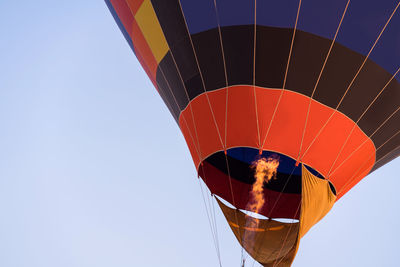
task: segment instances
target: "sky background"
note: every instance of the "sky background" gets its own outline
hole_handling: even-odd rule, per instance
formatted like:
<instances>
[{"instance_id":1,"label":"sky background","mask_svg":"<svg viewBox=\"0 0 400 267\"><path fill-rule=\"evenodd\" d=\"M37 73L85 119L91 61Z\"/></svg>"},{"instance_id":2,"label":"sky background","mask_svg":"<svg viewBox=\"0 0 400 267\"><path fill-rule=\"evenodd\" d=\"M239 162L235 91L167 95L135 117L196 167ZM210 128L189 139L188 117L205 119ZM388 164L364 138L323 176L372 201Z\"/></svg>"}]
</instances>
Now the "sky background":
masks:
<instances>
[{"instance_id":1,"label":"sky background","mask_svg":"<svg viewBox=\"0 0 400 267\"><path fill-rule=\"evenodd\" d=\"M127 44L103 1L99 0L79 1L14 1L0 0L0 267L105 267L152 266L193 267L218 266L217 259L194 166L180 130ZM293 267L343 266L398 267L400 228L399 160L395 160L367 177L337 203L331 212L303 238ZM216 211L223 266L239 266L240 249L221 213Z\"/></svg>"}]
</instances>

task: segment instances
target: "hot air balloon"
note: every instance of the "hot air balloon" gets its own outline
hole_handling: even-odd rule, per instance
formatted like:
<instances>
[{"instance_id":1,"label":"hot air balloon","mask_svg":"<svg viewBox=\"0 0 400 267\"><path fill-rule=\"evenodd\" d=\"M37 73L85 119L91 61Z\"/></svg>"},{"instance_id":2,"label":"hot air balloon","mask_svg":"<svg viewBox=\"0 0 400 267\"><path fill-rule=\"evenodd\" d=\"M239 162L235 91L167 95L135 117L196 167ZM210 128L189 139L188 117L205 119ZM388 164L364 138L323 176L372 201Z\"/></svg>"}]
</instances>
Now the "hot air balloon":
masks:
<instances>
[{"instance_id":1,"label":"hot air balloon","mask_svg":"<svg viewBox=\"0 0 400 267\"><path fill-rule=\"evenodd\" d=\"M339 0L335 1L305 0L105 0L127 41L182 131L199 175L215 198L239 243L262 266L291 266L297 251L300 240L312 226L324 217L338 200L367 175L400 155L400 85L398 76L400 64L400 3L396 0L367 1L363 0ZM252 165L262 159L265 168L260 171ZM268 163L272 160L277 163L271 173ZM262 218L254 219L250 212L259 214Z\"/></svg>"}]
</instances>

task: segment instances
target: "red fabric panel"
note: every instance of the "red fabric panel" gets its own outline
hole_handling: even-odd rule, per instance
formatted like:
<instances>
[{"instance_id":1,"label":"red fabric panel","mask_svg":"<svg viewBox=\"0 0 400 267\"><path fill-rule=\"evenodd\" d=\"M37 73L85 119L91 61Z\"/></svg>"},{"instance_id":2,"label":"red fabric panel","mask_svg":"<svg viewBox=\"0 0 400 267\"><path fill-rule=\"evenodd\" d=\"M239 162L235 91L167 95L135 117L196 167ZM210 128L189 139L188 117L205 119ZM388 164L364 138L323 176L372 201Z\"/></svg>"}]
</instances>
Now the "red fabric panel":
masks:
<instances>
[{"instance_id":1,"label":"red fabric panel","mask_svg":"<svg viewBox=\"0 0 400 267\"><path fill-rule=\"evenodd\" d=\"M125 0L130 9L133 14L134 15L135 15L139 8L142 4L145 1L143 0Z\"/></svg>"},{"instance_id":2,"label":"red fabric panel","mask_svg":"<svg viewBox=\"0 0 400 267\"><path fill-rule=\"evenodd\" d=\"M131 39L133 39L132 32L132 24L134 20L134 17L130 10L130 9L125 0L110 0L110 1L116 12L117 13L120 20L124 26L128 34L130 35Z\"/></svg>"},{"instance_id":3,"label":"red fabric panel","mask_svg":"<svg viewBox=\"0 0 400 267\"><path fill-rule=\"evenodd\" d=\"M237 208L241 209L245 209L249 200L251 185L239 181L234 179L230 179L227 175L205 161L204 164L199 169L199 174L203 179L211 192L221 197L232 204L234 203ZM292 218L299 219L299 212L296 213L301 201L301 195L295 194L281 193L266 189L264 189L265 204L264 205L259 213L265 216L273 218ZM232 189L234 200L232 198L232 194L230 188L229 179L232 184Z\"/></svg>"},{"instance_id":4,"label":"red fabric panel","mask_svg":"<svg viewBox=\"0 0 400 267\"><path fill-rule=\"evenodd\" d=\"M121 0L111 0L111 2L118 15L126 30L130 36L132 40L137 57L140 62L148 75L154 84L156 84L155 81L157 67L158 65L149 46L146 41L143 34L135 20L134 15L139 7L143 2L143 0L127 0L129 1Z\"/></svg>"},{"instance_id":5,"label":"red fabric panel","mask_svg":"<svg viewBox=\"0 0 400 267\"><path fill-rule=\"evenodd\" d=\"M143 68L148 72L151 74L147 74L151 79L154 85L155 81L156 73L158 64L157 63L155 58L143 34L136 21L132 21L132 35L135 37L131 40L133 40L133 44L136 52L136 54L140 54L140 56L145 64L142 64Z\"/></svg>"}]
</instances>

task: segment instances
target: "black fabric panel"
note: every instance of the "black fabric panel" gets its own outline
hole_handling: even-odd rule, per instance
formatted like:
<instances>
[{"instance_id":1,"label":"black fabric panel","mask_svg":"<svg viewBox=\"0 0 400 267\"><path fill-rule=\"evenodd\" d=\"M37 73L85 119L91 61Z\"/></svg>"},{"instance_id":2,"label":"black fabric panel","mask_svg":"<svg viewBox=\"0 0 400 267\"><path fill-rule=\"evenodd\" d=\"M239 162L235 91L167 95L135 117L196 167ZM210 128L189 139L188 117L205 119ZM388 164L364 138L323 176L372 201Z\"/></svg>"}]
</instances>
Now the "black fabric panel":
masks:
<instances>
[{"instance_id":1,"label":"black fabric panel","mask_svg":"<svg viewBox=\"0 0 400 267\"><path fill-rule=\"evenodd\" d=\"M386 88L369 109L358 123L361 128L369 136L394 112L395 112L398 107L400 107L400 85L394 78L392 81ZM400 122L399 122L396 130L400 130ZM368 97L365 95L359 98L364 99ZM382 85L379 89L379 91L384 87ZM377 92L373 95L375 96L380 92ZM374 99L372 99L368 102L370 102ZM363 110L367 109L365 107Z\"/></svg>"},{"instance_id":2,"label":"black fabric panel","mask_svg":"<svg viewBox=\"0 0 400 267\"><path fill-rule=\"evenodd\" d=\"M225 79L224 66L221 47L220 42L218 29L216 28L192 36L192 41L195 48L196 53L199 63L200 69L202 73L205 85L207 91L214 90L220 88L225 87L226 83Z\"/></svg>"},{"instance_id":3,"label":"black fabric panel","mask_svg":"<svg viewBox=\"0 0 400 267\"><path fill-rule=\"evenodd\" d=\"M171 97L166 95L164 92L164 90L158 89L158 91L160 95L170 112L173 116L176 122L179 123L178 119L179 109L175 103L176 102L171 101Z\"/></svg>"},{"instance_id":4,"label":"black fabric panel","mask_svg":"<svg viewBox=\"0 0 400 267\"><path fill-rule=\"evenodd\" d=\"M179 4L179 0L151 0L154 9L163 31L169 47L172 47L182 39L188 36L185 22Z\"/></svg>"},{"instance_id":5,"label":"black fabric panel","mask_svg":"<svg viewBox=\"0 0 400 267\"><path fill-rule=\"evenodd\" d=\"M179 115L181 110L180 109L180 108L176 102L173 97L170 89L164 77L160 72L160 68L157 71L157 78L158 90L160 95L166 104L169 103L169 108L171 112L171 113L177 122L178 122Z\"/></svg>"},{"instance_id":6,"label":"black fabric panel","mask_svg":"<svg viewBox=\"0 0 400 267\"><path fill-rule=\"evenodd\" d=\"M188 98L185 89L184 85L180 77L177 69L170 52L168 52L159 65L157 71L157 83L162 76L161 70L162 70L176 100L181 110L182 110L187 106L188 102ZM168 89L167 87L164 89Z\"/></svg>"},{"instance_id":7,"label":"black fabric panel","mask_svg":"<svg viewBox=\"0 0 400 267\"><path fill-rule=\"evenodd\" d=\"M253 61L254 53L253 55L254 47L254 26L250 25L246 26L230 26L221 28L226 67L229 85L249 84L253 84Z\"/></svg>"},{"instance_id":8,"label":"black fabric panel","mask_svg":"<svg viewBox=\"0 0 400 267\"><path fill-rule=\"evenodd\" d=\"M398 111L371 137L377 149L376 158L377 163L373 167L371 171L372 172L387 163L396 158L400 155L400 120L400 111ZM384 120L378 121L380 126Z\"/></svg>"},{"instance_id":9,"label":"black fabric panel","mask_svg":"<svg viewBox=\"0 0 400 267\"><path fill-rule=\"evenodd\" d=\"M257 39L256 54L256 84L263 87L272 88L282 88L286 69L287 61L290 49L291 41L293 33L293 29L284 29L278 28L257 26L257 34L256 41Z\"/></svg>"},{"instance_id":10,"label":"black fabric panel","mask_svg":"<svg viewBox=\"0 0 400 267\"><path fill-rule=\"evenodd\" d=\"M204 88L201 79L195 56L193 52L193 48L190 41L189 37L185 37L185 38L178 42L175 46L171 48L171 54L175 60L176 64L179 68L179 72L183 80L190 99L192 99L198 95L204 92Z\"/></svg>"},{"instance_id":11,"label":"black fabric panel","mask_svg":"<svg viewBox=\"0 0 400 267\"><path fill-rule=\"evenodd\" d=\"M318 101L328 106L335 108L344 94L348 86L355 75L359 67L361 66L364 56L356 53L338 44L335 44L332 50L317 88L314 97ZM318 47L318 44L314 45Z\"/></svg>"},{"instance_id":12,"label":"black fabric panel","mask_svg":"<svg viewBox=\"0 0 400 267\"><path fill-rule=\"evenodd\" d=\"M297 175L291 175L283 173L278 172L276 179L272 179L269 183L264 183L264 187L274 191L286 193L301 194L301 176ZM252 184L255 182L254 173L254 169L250 167L248 163L238 160L227 155L228 160L229 170L230 177L237 180L247 184ZM207 158L205 161L217 168L222 172L228 175L226 161L224 152L217 152Z\"/></svg>"},{"instance_id":13,"label":"black fabric panel","mask_svg":"<svg viewBox=\"0 0 400 267\"><path fill-rule=\"evenodd\" d=\"M342 112L355 121L359 120L358 119L377 95L381 91L392 75L379 66L375 63L371 61L367 61L351 87L345 97L338 110ZM385 98L385 105L381 106L379 113L385 113L386 106L393 106L393 100ZM398 94L398 98L396 99L400 99L400 94ZM367 132L368 132L372 129L368 129ZM384 89L386 90L390 88Z\"/></svg>"},{"instance_id":14,"label":"black fabric panel","mask_svg":"<svg viewBox=\"0 0 400 267\"><path fill-rule=\"evenodd\" d=\"M397 133L400 129L400 111L399 111L392 116L372 137L373 140L376 147L377 148L378 148ZM378 150L385 150L384 152L388 153L390 151L387 149L392 149L395 147L386 147L386 145L385 144L386 149L383 147ZM399 142L397 145L400 144Z\"/></svg>"},{"instance_id":15,"label":"black fabric panel","mask_svg":"<svg viewBox=\"0 0 400 267\"><path fill-rule=\"evenodd\" d=\"M376 155L376 159L379 160L379 159L389 155L393 155L394 156L391 152L396 149L397 149L400 143L400 133L399 133L396 135L391 139L386 144L382 146L382 148L377 151ZM385 159L387 159L386 157Z\"/></svg>"},{"instance_id":16,"label":"black fabric panel","mask_svg":"<svg viewBox=\"0 0 400 267\"><path fill-rule=\"evenodd\" d=\"M397 146L397 148L393 150L386 155L386 154L381 156L382 160L381 160L375 164L370 172L370 173L381 167L387 163L399 157L400 153L400 146Z\"/></svg>"},{"instance_id":17,"label":"black fabric panel","mask_svg":"<svg viewBox=\"0 0 400 267\"><path fill-rule=\"evenodd\" d=\"M287 78L285 89L295 91L308 96L311 96L312 92L317 81L318 77L331 44L331 40L327 39L301 31L297 31L295 37Z\"/></svg>"},{"instance_id":18,"label":"black fabric panel","mask_svg":"<svg viewBox=\"0 0 400 267\"><path fill-rule=\"evenodd\" d=\"M157 14L165 19L173 13L176 19L169 19L163 27L170 29L176 27L169 35L169 41L179 72L176 68L170 52L161 60L157 73L157 80L163 93L174 111L175 119L179 118L171 93L166 92L168 88L160 75L160 68L163 70L179 105L179 109L183 110L189 102L185 90L185 86L190 99L194 98L205 91L203 86L191 43L186 31L176 26L183 16L170 4L165 4L165 10L161 11L164 1L152 1L157 7ZM269 88L282 88L293 30L261 26L257 26L256 81L256 85ZM329 48L331 41L302 31L297 31L288 75L286 89L310 96ZM339 44L335 44L332 50L314 96L316 100L332 108L336 107L362 63L365 57ZM253 84L253 51L254 25L243 25L241 26L230 26L221 28L222 38L229 85ZM390 78L391 74L370 60L368 60L339 107L339 111L355 121L357 120ZM223 59L220 44L218 29L214 29L192 35L192 40L202 73L207 91L213 90L225 87L225 79ZM394 79L360 121L359 126L369 137L387 117L400 105L400 84L398 80ZM400 129L400 119L396 116L376 134L371 138L377 147ZM396 148L396 143L391 142L383 149L387 153Z\"/></svg>"}]
</instances>

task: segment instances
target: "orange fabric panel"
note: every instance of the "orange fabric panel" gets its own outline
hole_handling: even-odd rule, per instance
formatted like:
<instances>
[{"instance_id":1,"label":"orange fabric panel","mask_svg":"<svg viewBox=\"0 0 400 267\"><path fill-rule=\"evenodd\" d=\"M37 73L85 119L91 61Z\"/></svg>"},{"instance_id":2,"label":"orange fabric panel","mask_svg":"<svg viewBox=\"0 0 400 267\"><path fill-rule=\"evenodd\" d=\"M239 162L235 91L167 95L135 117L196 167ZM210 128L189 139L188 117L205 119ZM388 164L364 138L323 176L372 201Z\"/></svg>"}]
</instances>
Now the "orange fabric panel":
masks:
<instances>
[{"instance_id":1,"label":"orange fabric panel","mask_svg":"<svg viewBox=\"0 0 400 267\"><path fill-rule=\"evenodd\" d=\"M145 0L125 0L125 1L129 7L133 15L135 15L137 11L144 1Z\"/></svg>"},{"instance_id":2,"label":"orange fabric panel","mask_svg":"<svg viewBox=\"0 0 400 267\"><path fill-rule=\"evenodd\" d=\"M279 97L281 93L281 90L269 90L264 88L256 87L256 93L258 121L260 132L260 136L261 142L260 146L262 145L268 130L269 125L271 120L273 116L274 110L278 102Z\"/></svg>"},{"instance_id":3,"label":"orange fabric panel","mask_svg":"<svg viewBox=\"0 0 400 267\"><path fill-rule=\"evenodd\" d=\"M352 128L354 126L354 122L348 119L341 114L336 112L332 117L325 127L320 133L306 154L302 157L302 161L306 163L311 162L314 164L310 165L325 176L327 176L330 168L337 156L348 135L348 133ZM321 154L322 151L326 151L328 153Z\"/></svg>"},{"instance_id":4,"label":"orange fabric panel","mask_svg":"<svg viewBox=\"0 0 400 267\"><path fill-rule=\"evenodd\" d=\"M207 94L212 95L212 96L208 98L210 102L210 105L212 109L218 128L223 143L225 144L225 127L226 101L226 90L215 90L217 91L212 91ZM204 107L208 109L208 106Z\"/></svg>"},{"instance_id":5,"label":"orange fabric panel","mask_svg":"<svg viewBox=\"0 0 400 267\"><path fill-rule=\"evenodd\" d=\"M193 147L197 146L198 148L201 159L194 162L198 169L199 162L217 151L223 151L223 145L220 138L215 124L212 115L207 99L204 94L196 98L192 102L181 114L179 118L179 125L182 125L183 121L183 116L185 116L188 126L188 133L190 132L196 139L196 144L189 145ZM190 138L186 138L187 141Z\"/></svg>"},{"instance_id":6,"label":"orange fabric panel","mask_svg":"<svg viewBox=\"0 0 400 267\"><path fill-rule=\"evenodd\" d=\"M245 145L258 148L257 126L254 97L253 88L250 86L233 86L228 88L228 101L227 132L227 147L234 147Z\"/></svg>"},{"instance_id":7,"label":"orange fabric panel","mask_svg":"<svg viewBox=\"0 0 400 267\"><path fill-rule=\"evenodd\" d=\"M305 122L308 104L309 102L307 97L303 97L297 93L289 91L284 91L273 121L271 125L270 133L268 135L265 143L263 149L275 151L288 155L296 159L298 155L300 145Z\"/></svg>"},{"instance_id":8,"label":"orange fabric panel","mask_svg":"<svg viewBox=\"0 0 400 267\"><path fill-rule=\"evenodd\" d=\"M331 173L332 172L337 168L341 166L341 165L349 156L350 155L364 143L368 141L368 137L362 132L355 127L353 131L348 133L349 137L349 138L346 143L347 144L342 144L343 148L335 163L332 167ZM373 151L375 151L375 148L373 148Z\"/></svg>"},{"instance_id":9,"label":"orange fabric panel","mask_svg":"<svg viewBox=\"0 0 400 267\"><path fill-rule=\"evenodd\" d=\"M307 120L307 124L305 128L303 143L301 149L300 155L302 156L325 123L333 113L335 111L330 108L326 106L322 105L318 102L314 100L311 100L308 119Z\"/></svg>"},{"instance_id":10,"label":"orange fabric panel","mask_svg":"<svg viewBox=\"0 0 400 267\"><path fill-rule=\"evenodd\" d=\"M369 165L374 164L375 160L374 158L369 158L363 168L361 168L361 170L357 172L357 174L350 177L346 183L341 189L341 190L338 194L338 198L342 197L344 195L353 187L365 177L369 173L371 169L369 166Z\"/></svg>"},{"instance_id":11,"label":"orange fabric panel","mask_svg":"<svg viewBox=\"0 0 400 267\"><path fill-rule=\"evenodd\" d=\"M335 186L337 190L338 194L338 199L340 198L356 184L363 178L368 174L372 167L375 162L375 153L371 153L371 150L375 148L368 142L366 142L351 156L337 169L332 173L330 180ZM360 175L361 172L364 175ZM349 186L351 183L351 187Z\"/></svg>"},{"instance_id":12,"label":"orange fabric panel","mask_svg":"<svg viewBox=\"0 0 400 267\"><path fill-rule=\"evenodd\" d=\"M198 149L198 145L196 135L194 131L193 123L191 113L185 113L180 116L179 125L187 144L191 154L194 163L197 170L199 164L201 160Z\"/></svg>"},{"instance_id":13,"label":"orange fabric panel","mask_svg":"<svg viewBox=\"0 0 400 267\"><path fill-rule=\"evenodd\" d=\"M304 165L302 167L302 197L300 219L300 232L299 234L301 238L318 222L330 211L336 201L336 197L331 190L328 181L317 177L310 173Z\"/></svg>"},{"instance_id":14,"label":"orange fabric panel","mask_svg":"<svg viewBox=\"0 0 400 267\"><path fill-rule=\"evenodd\" d=\"M355 123L340 112L336 112L316 139L301 161L326 176L331 169L329 178L339 192L349 179L356 171L359 165L364 163L367 157L375 153L375 148L372 142L357 125L348 139L348 137ZM290 91L284 91L263 149L278 152L296 159L298 158L309 101L309 97ZM225 122L226 96L226 88L206 93L212 106L222 141L221 143L205 93L192 100L190 104L182 113L188 116L192 107L195 118L202 159L193 159L197 167L201 160L214 153L223 150ZM253 86L230 86L228 91L227 136L227 148L244 146L259 149L258 135ZM281 90L256 87L258 121L262 143L280 94ZM302 148L303 154L334 110L312 99ZM371 168L374 163L374 159L367 163L366 169ZM364 145L349 157L352 152L365 141ZM195 132L193 125L188 127L194 136ZM338 155L347 138L347 142L339 156ZM189 140L188 147L193 147ZM180 118L180 125L182 125L182 118ZM332 166L336 159L336 165Z\"/></svg>"},{"instance_id":15,"label":"orange fabric panel","mask_svg":"<svg viewBox=\"0 0 400 267\"><path fill-rule=\"evenodd\" d=\"M148 76L153 80L153 84L156 76L157 67L158 65L154 56L150 48L145 39L143 34L140 29L136 21L133 21L132 26L132 34L135 38L132 38L134 47L136 52L136 54L140 54L151 75Z\"/></svg>"}]
</instances>

